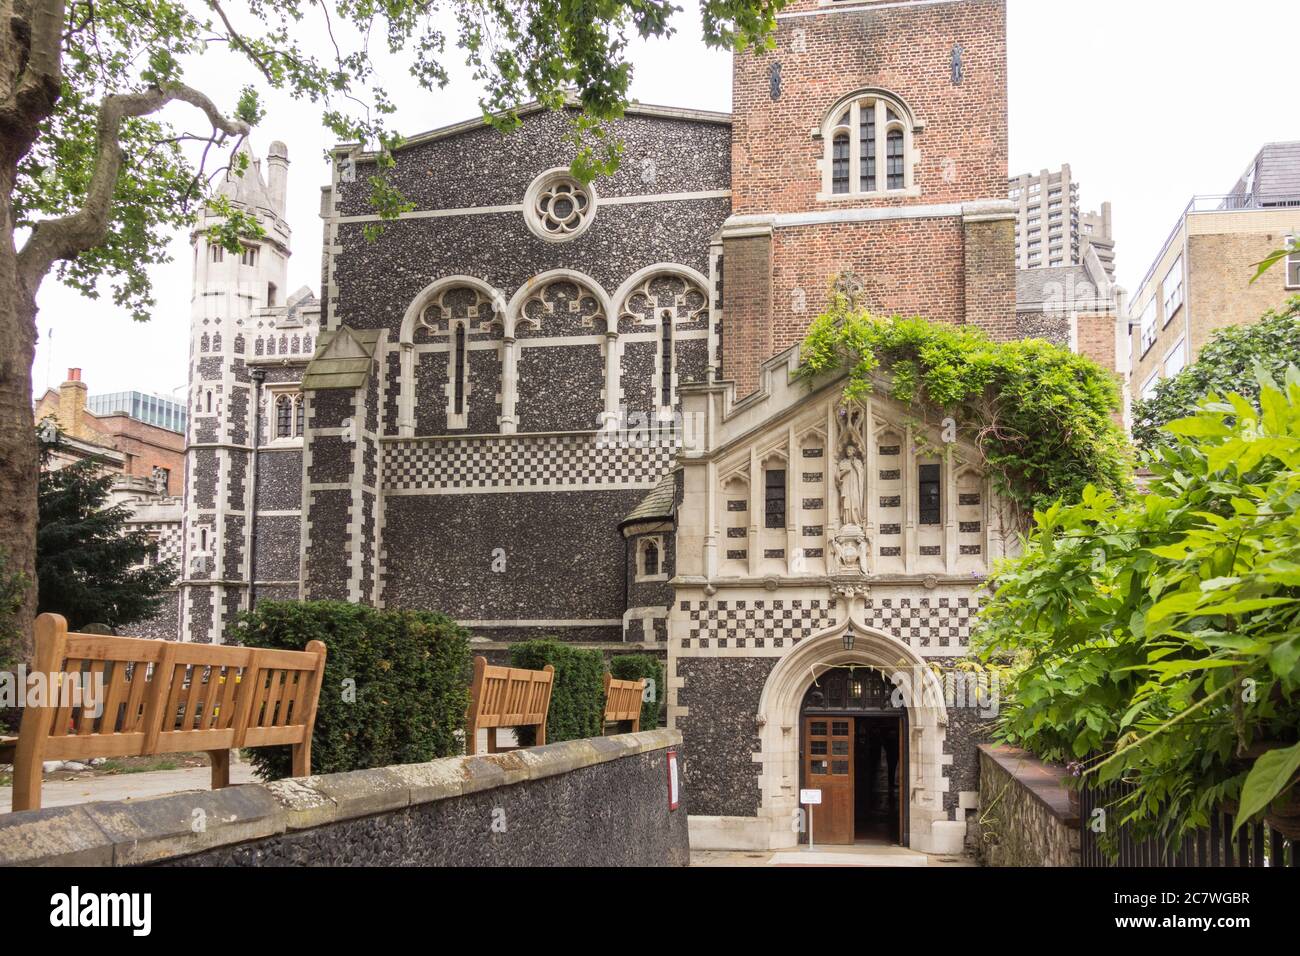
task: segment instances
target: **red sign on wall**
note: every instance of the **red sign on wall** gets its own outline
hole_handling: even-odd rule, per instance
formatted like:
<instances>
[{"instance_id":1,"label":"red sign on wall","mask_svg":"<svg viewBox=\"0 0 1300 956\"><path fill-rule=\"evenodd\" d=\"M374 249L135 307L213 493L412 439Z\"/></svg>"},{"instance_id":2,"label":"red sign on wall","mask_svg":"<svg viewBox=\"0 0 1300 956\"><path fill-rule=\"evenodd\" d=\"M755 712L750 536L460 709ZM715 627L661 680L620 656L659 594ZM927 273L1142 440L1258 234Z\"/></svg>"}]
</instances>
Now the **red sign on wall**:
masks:
<instances>
[{"instance_id":1,"label":"red sign on wall","mask_svg":"<svg viewBox=\"0 0 1300 956\"><path fill-rule=\"evenodd\" d=\"M679 806L679 773L676 749L668 749L667 756L668 794L670 811L675 811Z\"/></svg>"}]
</instances>

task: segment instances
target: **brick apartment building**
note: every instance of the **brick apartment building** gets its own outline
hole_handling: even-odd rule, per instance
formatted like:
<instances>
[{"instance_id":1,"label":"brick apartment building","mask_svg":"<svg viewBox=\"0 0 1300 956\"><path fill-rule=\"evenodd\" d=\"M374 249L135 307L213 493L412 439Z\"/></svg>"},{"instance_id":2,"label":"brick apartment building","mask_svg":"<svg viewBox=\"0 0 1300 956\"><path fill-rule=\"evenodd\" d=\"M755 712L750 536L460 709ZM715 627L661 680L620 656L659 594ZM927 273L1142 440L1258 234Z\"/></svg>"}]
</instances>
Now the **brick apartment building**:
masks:
<instances>
[{"instance_id":1,"label":"brick apartment building","mask_svg":"<svg viewBox=\"0 0 1300 956\"><path fill-rule=\"evenodd\" d=\"M57 461L97 456L104 462L106 469L118 472L124 477L155 483L157 492L164 496L180 495L184 473L184 435L181 431L156 425L137 417L127 410L98 414L88 408L88 385L81 380L81 368L70 368L67 380L56 389L49 389L36 402L34 415L37 423L50 419L56 423L62 440L62 449L54 454Z\"/></svg>"}]
</instances>

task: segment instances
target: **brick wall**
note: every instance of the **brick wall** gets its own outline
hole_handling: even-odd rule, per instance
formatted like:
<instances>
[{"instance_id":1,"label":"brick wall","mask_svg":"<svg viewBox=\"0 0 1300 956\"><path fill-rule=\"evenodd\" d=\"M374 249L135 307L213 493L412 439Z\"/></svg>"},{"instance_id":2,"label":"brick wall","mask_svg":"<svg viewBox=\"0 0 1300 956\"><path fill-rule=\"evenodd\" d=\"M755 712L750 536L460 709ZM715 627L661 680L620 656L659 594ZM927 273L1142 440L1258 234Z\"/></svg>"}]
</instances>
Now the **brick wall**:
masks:
<instances>
[{"instance_id":1,"label":"brick wall","mask_svg":"<svg viewBox=\"0 0 1300 956\"><path fill-rule=\"evenodd\" d=\"M973 0L943 4L855 5L820 5L814 0L798 0L785 12L825 10L823 15L781 18L776 35L776 49L761 55L737 55L733 68L732 183L734 213L741 214L814 209L821 180L817 165L825 144L812 135L839 99L860 89L881 89L899 97L925 127L913 138L922 158L915 175L922 195L914 199L835 200L835 207L957 202L1005 196L1007 169L1006 24L1004 0ZM951 61L955 45L961 45L964 74L961 85L952 84ZM779 62L782 80L779 100L770 97L772 63Z\"/></svg>"},{"instance_id":2,"label":"brick wall","mask_svg":"<svg viewBox=\"0 0 1300 956\"><path fill-rule=\"evenodd\" d=\"M1116 316L1110 312L1099 314L1085 314L1077 316L1077 353L1092 359L1108 371L1115 371L1118 379L1125 375L1117 370L1116 341Z\"/></svg>"},{"instance_id":3,"label":"brick wall","mask_svg":"<svg viewBox=\"0 0 1300 956\"><path fill-rule=\"evenodd\" d=\"M964 254L963 298L964 322L982 327L996 340L1005 341L1017 338L1014 220L1009 218L984 221L968 221L963 224Z\"/></svg>"},{"instance_id":4,"label":"brick wall","mask_svg":"<svg viewBox=\"0 0 1300 956\"><path fill-rule=\"evenodd\" d=\"M733 72L732 179L733 218L724 230L724 373L744 396L757 386L757 364L798 342L825 305L833 278L847 271L862 282L865 301L874 312L922 316L935 321L979 324L1000 340L1016 337L1013 219L962 215L961 205L1003 198L1007 174L1006 25L1004 0L970 0L958 3L820 4L814 0L797 0L780 20L773 52L736 56ZM817 197L824 187L821 161L827 145L819 133L830 111L846 97L863 90L884 90L913 112L914 189L891 195ZM813 221L774 218L771 242L728 234L752 224L735 216L775 217L815 213ZM954 83L952 59L961 46L962 82ZM773 97L773 73L779 67L779 95Z\"/></svg>"},{"instance_id":5,"label":"brick wall","mask_svg":"<svg viewBox=\"0 0 1300 956\"><path fill-rule=\"evenodd\" d=\"M723 377L737 381L738 394L747 394L757 386L759 365L777 350L773 340L772 313L772 257L773 235L767 234L724 238L723 259L726 265L726 276L723 286L724 313L726 320L723 342Z\"/></svg>"},{"instance_id":6,"label":"brick wall","mask_svg":"<svg viewBox=\"0 0 1300 956\"><path fill-rule=\"evenodd\" d=\"M1253 284L1249 282L1259 262L1284 245L1285 233L1280 230L1276 232L1246 233L1222 235L1192 235L1190 239L1188 304L1191 310L1191 361L1209 340L1215 330L1223 327L1254 324L1267 310L1281 307L1290 296L1298 294L1300 290L1285 290L1285 267L1280 263ZM1294 219L1300 225L1300 211Z\"/></svg>"}]
</instances>

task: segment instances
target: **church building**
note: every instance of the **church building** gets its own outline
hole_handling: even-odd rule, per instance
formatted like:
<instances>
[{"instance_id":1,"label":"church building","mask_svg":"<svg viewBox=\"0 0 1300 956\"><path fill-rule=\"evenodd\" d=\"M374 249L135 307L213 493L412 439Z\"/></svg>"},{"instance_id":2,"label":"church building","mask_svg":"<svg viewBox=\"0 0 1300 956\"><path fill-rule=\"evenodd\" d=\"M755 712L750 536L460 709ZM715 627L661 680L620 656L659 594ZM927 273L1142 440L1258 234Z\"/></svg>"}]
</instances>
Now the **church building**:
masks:
<instances>
[{"instance_id":1,"label":"church building","mask_svg":"<svg viewBox=\"0 0 1300 956\"><path fill-rule=\"evenodd\" d=\"M218 642L233 616L259 598L331 599L445 611L498 654L513 640L542 636L665 657L667 720L682 732L694 847L779 848L808 839L799 791L821 793L813 812L816 843L878 839L929 852L959 851L977 790L975 746L990 715L987 698L962 693L970 629L989 567L1013 545L1010 523L973 449L935 411L899 405L882 385L864 402L844 402L842 377L797 379L798 344L836 286L875 311L978 326L1000 339L1016 336L1014 209L1006 198L1007 66L1005 0L794 0L779 16L773 51L735 57L731 114L635 104L613 128L625 145L619 171L587 185L572 178L566 115L525 108L520 129L504 138L479 118L407 138L386 175L415 208L382 225L366 201L377 157L353 146L338 146L320 204L325 234L321 294L282 298L289 234L283 219L285 151L275 144L266 165L230 188L271 227L234 263L196 234L196 296L181 637Z\"/></svg>"}]
</instances>

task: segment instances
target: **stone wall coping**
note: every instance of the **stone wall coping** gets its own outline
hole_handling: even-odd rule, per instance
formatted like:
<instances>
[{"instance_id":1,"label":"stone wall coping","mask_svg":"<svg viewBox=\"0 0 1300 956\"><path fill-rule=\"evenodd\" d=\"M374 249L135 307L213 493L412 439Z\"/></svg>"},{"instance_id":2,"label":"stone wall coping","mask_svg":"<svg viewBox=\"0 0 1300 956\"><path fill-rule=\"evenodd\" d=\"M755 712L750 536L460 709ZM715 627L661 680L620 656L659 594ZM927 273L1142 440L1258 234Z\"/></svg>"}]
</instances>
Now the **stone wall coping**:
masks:
<instances>
[{"instance_id":1,"label":"stone wall coping","mask_svg":"<svg viewBox=\"0 0 1300 956\"><path fill-rule=\"evenodd\" d=\"M568 741L503 753L445 758L428 762L235 786L213 791L192 791L139 800L107 801L0 815L0 866L31 865L82 866L125 866L145 864L331 823L381 813L559 774L682 744L679 731L660 729L644 732Z\"/></svg>"},{"instance_id":2,"label":"stone wall coping","mask_svg":"<svg viewBox=\"0 0 1300 956\"><path fill-rule=\"evenodd\" d=\"M1027 751L1007 745L979 744L978 751L994 763L1031 794L1055 817L1063 824L1070 827L1078 826L1080 822L1077 804L1072 801L1070 789L1063 781L1070 776L1069 771L1063 766L1042 761Z\"/></svg>"}]
</instances>

